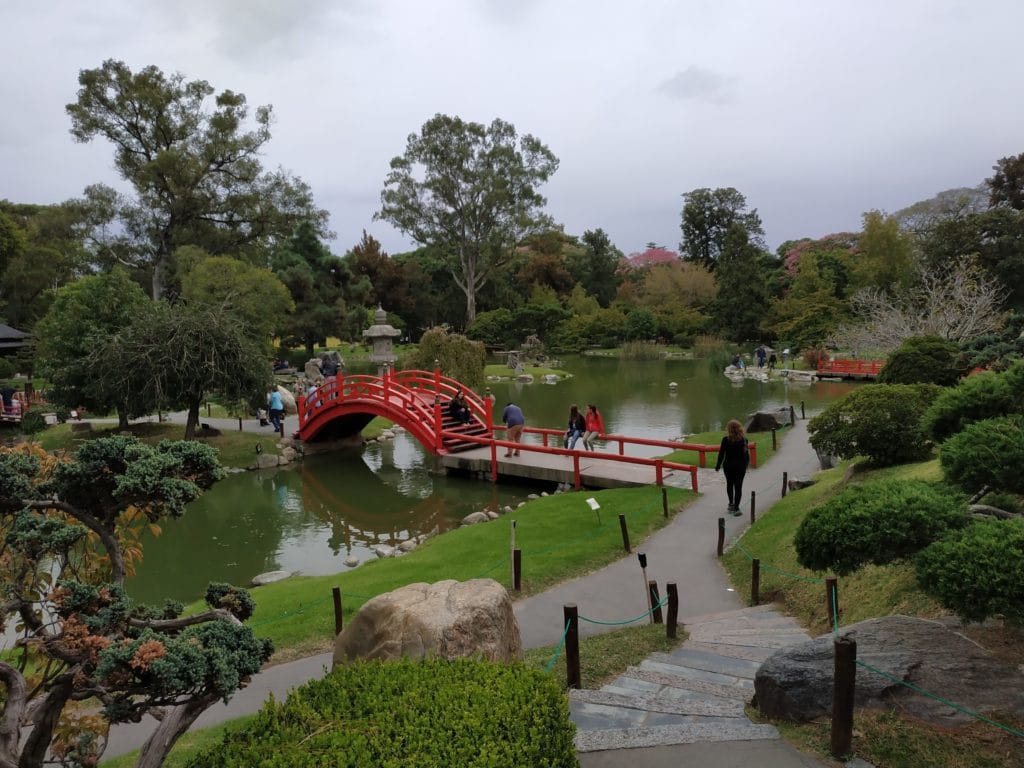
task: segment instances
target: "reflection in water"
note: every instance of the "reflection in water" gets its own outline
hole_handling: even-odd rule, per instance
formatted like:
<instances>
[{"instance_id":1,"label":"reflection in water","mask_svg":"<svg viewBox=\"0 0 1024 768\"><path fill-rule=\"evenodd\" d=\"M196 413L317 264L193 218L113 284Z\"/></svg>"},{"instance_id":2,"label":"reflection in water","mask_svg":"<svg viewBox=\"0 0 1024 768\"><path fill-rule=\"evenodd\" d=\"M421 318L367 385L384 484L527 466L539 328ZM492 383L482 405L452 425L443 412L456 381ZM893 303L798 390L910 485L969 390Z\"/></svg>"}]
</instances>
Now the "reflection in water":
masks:
<instances>
[{"instance_id":1,"label":"reflection in water","mask_svg":"<svg viewBox=\"0 0 1024 768\"><path fill-rule=\"evenodd\" d=\"M342 561L351 554L365 561L378 543L394 544L420 534L447 530L472 511L519 503L531 489L431 474L431 460L418 442L401 432L394 441L366 446L366 450L309 457L295 469L237 474L221 482L190 507L183 519L166 521L162 537L146 541L144 562L127 587L134 598L160 603L166 596L188 601L201 595L209 581L225 581L243 585L260 572L280 569L320 575L346 569ZM766 383L748 380L735 386L720 372L699 361L622 361L606 358L568 358L562 365L576 376L555 386L509 382L492 382L497 412L511 399L523 406L529 425L563 428L570 403L599 405L609 433L665 439L721 428L732 417L742 418L755 410L793 404L799 414L801 400L806 401L808 414L855 386L844 382L805 384L776 380ZM640 455L657 455L665 449L652 448ZM678 382L678 391L669 390L669 381Z\"/></svg>"}]
</instances>

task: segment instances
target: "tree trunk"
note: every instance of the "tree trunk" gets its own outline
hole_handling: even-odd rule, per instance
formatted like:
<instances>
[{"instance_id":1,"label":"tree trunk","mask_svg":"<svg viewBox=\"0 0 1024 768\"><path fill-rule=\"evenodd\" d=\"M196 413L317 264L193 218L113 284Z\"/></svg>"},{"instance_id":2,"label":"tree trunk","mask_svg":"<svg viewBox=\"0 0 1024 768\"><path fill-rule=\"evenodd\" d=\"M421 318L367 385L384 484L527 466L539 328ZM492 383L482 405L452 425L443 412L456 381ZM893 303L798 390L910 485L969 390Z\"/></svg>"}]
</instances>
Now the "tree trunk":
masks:
<instances>
[{"instance_id":1,"label":"tree trunk","mask_svg":"<svg viewBox=\"0 0 1024 768\"><path fill-rule=\"evenodd\" d=\"M170 750L179 738L207 708L217 701L219 697L215 694L209 693L198 699L182 704L167 711L159 725L142 747L134 768L160 768Z\"/></svg>"},{"instance_id":2,"label":"tree trunk","mask_svg":"<svg viewBox=\"0 0 1024 768\"><path fill-rule=\"evenodd\" d=\"M185 440L194 439L199 420L199 416L202 399L200 398L190 404L187 417L185 433Z\"/></svg>"},{"instance_id":3,"label":"tree trunk","mask_svg":"<svg viewBox=\"0 0 1024 768\"><path fill-rule=\"evenodd\" d=\"M129 429L129 422L127 406L117 406L118 424L118 429L122 431Z\"/></svg>"},{"instance_id":4,"label":"tree trunk","mask_svg":"<svg viewBox=\"0 0 1024 768\"><path fill-rule=\"evenodd\" d=\"M44 763L60 715L72 691L73 683L73 675L67 674L46 694L46 698L35 711L35 724L24 744L18 763L18 768L40 768Z\"/></svg>"},{"instance_id":5,"label":"tree trunk","mask_svg":"<svg viewBox=\"0 0 1024 768\"><path fill-rule=\"evenodd\" d=\"M315 340L308 338L305 341L305 347L307 355L307 360L312 359L315 354Z\"/></svg>"}]
</instances>

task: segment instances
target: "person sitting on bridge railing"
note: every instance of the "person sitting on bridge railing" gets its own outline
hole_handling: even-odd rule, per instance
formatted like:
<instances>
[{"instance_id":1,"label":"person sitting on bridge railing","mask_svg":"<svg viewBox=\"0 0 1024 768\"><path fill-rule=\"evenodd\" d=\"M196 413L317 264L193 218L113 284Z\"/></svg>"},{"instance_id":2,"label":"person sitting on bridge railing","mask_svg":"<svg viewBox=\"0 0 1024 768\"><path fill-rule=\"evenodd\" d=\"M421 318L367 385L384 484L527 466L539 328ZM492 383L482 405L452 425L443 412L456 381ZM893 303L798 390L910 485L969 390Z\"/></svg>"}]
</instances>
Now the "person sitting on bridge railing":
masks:
<instances>
[{"instance_id":1,"label":"person sitting on bridge railing","mask_svg":"<svg viewBox=\"0 0 1024 768\"><path fill-rule=\"evenodd\" d=\"M585 450L590 451L595 450L594 442L600 435L604 434L605 430L602 417L596 406L592 404L588 404L585 416L585 431L582 437Z\"/></svg>"},{"instance_id":2,"label":"person sitting on bridge railing","mask_svg":"<svg viewBox=\"0 0 1024 768\"><path fill-rule=\"evenodd\" d=\"M468 423L471 419L471 413L465 398L461 390L457 390L451 401L448 403L448 410L450 415L457 420L463 423Z\"/></svg>"},{"instance_id":3,"label":"person sitting on bridge railing","mask_svg":"<svg viewBox=\"0 0 1024 768\"><path fill-rule=\"evenodd\" d=\"M574 449L576 443L587 429L585 419L579 411L577 404L571 404L567 430L565 434L565 447L571 450Z\"/></svg>"}]
</instances>

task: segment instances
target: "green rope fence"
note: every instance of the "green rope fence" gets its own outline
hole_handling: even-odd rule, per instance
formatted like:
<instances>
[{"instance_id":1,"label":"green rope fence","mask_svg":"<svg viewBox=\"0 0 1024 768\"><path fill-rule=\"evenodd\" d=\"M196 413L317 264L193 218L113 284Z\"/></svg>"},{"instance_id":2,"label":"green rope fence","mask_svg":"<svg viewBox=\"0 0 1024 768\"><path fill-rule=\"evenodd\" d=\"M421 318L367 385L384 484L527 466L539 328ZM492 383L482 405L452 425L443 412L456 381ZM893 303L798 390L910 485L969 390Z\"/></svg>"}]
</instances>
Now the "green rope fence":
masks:
<instances>
[{"instance_id":1,"label":"green rope fence","mask_svg":"<svg viewBox=\"0 0 1024 768\"><path fill-rule=\"evenodd\" d=\"M546 672L551 672L564 646L565 641L572 621L567 621L560 640L552 657L543 670Z\"/></svg>"},{"instance_id":2,"label":"green rope fence","mask_svg":"<svg viewBox=\"0 0 1024 768\"><path fill-rule=\"evenodd\" d=\"M620 621L607 621L589 618L582 615L577 616L580 620L595 624L609 626L617 626L630 624L650 616L653 612L667 604L668 600L668 595L645 612L633 618Z\"/></svg>"}]
</instances>

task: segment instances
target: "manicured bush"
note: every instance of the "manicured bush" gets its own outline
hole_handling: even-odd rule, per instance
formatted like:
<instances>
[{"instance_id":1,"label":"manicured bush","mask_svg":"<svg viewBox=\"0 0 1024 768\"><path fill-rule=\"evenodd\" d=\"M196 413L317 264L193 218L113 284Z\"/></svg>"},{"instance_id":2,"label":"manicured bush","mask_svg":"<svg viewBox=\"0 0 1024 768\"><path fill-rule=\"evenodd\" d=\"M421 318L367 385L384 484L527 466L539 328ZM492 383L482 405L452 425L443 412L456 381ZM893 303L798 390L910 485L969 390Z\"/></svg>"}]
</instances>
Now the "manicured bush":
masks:
<instances>
[{"instance_id":1,"label":"manicured bush","mask_svg":"<svg viewBox=\"0 0 1024 768\"><path fill-rule=\"evenodd\" d=\"M940 462L946 479L970 492L979 491L984 485L996 490L1024 494L1024 416L1016 415L982 421L971 424L942 444L940 451Z\"/></svg>"},{"instance_id":2,"label":"manicured bush","mask_svg":"<svg viewBox=\"0 0 1024 768\"><path fill-rule=\"evenodd\" d=\"M918 583L922 590L933 596L945 607L967 621L982 621L1001 614L1011 623L1024 626L1024 519L1000 520L977 520L963 530L951 533L920 552L915 561Z\"/></svg>"},{"instance_id":3,"label":"manicured bush","mask_svg":"<svg viewBox=\"0 0 1024 768\"><path fill-rule=\"evenodd\" d=\"M959 346L955 342L936 336L909 337L888 358L878 377L878 383L897 384L931 383L943 386L951 386L957 383L964 372Z\"/></svg>"},{"instance_id":4,"label":"manicured bush","mask_svg":"<svg viewBox=\"0 0 1024 768\"><path fill-rule=\"evenodd\" d=\"M45 417L45 411L39 408L31 407L22 416L20 430L27 435L34 435L46 429L47 425Z\"/></svg>"},{"instance_id":5,"label":"manicured bush","mask_svg":"<svg viewBox=\"0 0 1024 768\"><path fill-rule=\"evenodd\" d=\"M851 486L809 513L799 525L794 541L798 559L803 566L819 571L830 570L840 575L846 575L869 563L882 565L913 555L950 530L962 527L969 522L964 500L945 489L921 481L887 480Z\"/></svg>"},{"instance_id":6,"label":"manicured bush","mask_svg":"<svg viewBox=\"0 0 1024 768\"><path fill-rule=\"evenodd\" d=\"M885 466L919 460L928 457L933 447L923 431L921 424L923 413L941 389L933 385L884 385L876 384L862 387L854 390L841 399L831 403L809 422L810 442L818 452L847 458L859 455L867 456L874 464Z\"/></svg>"},{"instance_id":7,"label":"manicured bush","mask_svg":"<svg viewBox=\"0 0 1024 768\"><path fill-rule=\"evenodd\" d=\"M941 441L962 430L967 424L986 419L1024 411L1024 362L1018 362L1005 372L982 372L966 378L954 388L942 391L925 413L923 420L924 429L935 441Z\"/></svg>"},{"instance_id":8,"label":"manicured bush","mask_svg":"<svg viewBox=\"0 0 1024 768\"><path fill-rule=\"evenodd\" d=\"M461 334L449 333L443 328L431 328L424 333L415 352L403 360L403 367L409 369L433 370L437 360L443 375L456 379L471 388L483 387L486 356L484 344L469 339Z\"/></svg>"},{"instance_id":9,"label":"manicured bush","mask_svg":"<svg viewBox=\"0 0 1024 768\"><path fill-rule=\"evenodd\" d=\"M452 766L486 766L493 768L520 766L578 767L573 742L574 727L569 719L567 699L552 676L515 663L510 665L470 660L434 661L367 662L343 667L292 692L284 703L269 702L246 728L227 734L221 744L189 761L190 768L236 768L240 766L302 766L306 768L332 768L346 766L416 766L420 768L448 768Z\"/></svg>"}]
</instances>

